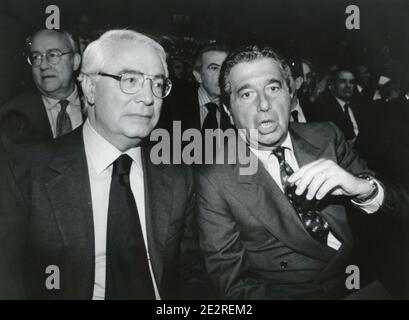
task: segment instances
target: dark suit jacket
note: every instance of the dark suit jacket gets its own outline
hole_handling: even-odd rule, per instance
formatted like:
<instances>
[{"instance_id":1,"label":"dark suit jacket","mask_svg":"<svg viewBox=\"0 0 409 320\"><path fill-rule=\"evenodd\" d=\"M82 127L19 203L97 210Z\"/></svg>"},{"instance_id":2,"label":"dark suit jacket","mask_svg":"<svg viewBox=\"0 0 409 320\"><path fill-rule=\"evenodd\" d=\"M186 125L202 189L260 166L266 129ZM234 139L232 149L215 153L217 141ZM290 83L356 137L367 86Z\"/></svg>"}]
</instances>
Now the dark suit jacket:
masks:
<instances>
[{"instance_id":1,"label":"dark suit jacket","mask_svg":"<svg viewBox=\"0 0 409 320\"><path fill-rule=\"evenodd\" d=\"M341 298L345 293L345 269L353 244L351 232L347 222L345 205L348 201L342 197L326 197L319 205L334 235L342 242L342 246L336 251L315 241L307 232L289 201L259 161L256 174L245 176L239 173L240 164L204 166L197 170L197 194L199 210L198 220L201 247L205 254L207 269L213 281L224 297L236 299L301 298ZM334 125L327 123L311 123L309 124L292 124L290 130L296 157L300 167L319 158L331 159L347 170L355 173L368 171L366 165L346 143L340 131Z\"/></svg>"},{"instance_id":2,"label":"dark suit jacket","mask_svg":"<svg viewBox=\"0 0 409 320\"><path fill-rule=\"evenodd\" d=\"M337 125L340 130L347 136L347 122L346 124L343 111L341 107L333 94L327 89L319 100L317 100L313 107L309 116L309 121L317 121L319 122L324 121L328 121L332 122ZM352 100L350 103L350 107L354 114L355 118L357 122L358 128L360 127L359 118L357 115L357 109L360 107L356 105L360 102L356 100Z\"/></svg>"},{"instance_id":3,"label":"dark suit jacket","mask_svg":"<svg viewBox=\"0 0 409 320\"><path fill-rule=\"evenodd\" d=\"M0 132L7 136L12 141L17 144L34 143L45 141L53 139L53 134L46 110L40 93L36 90L26 92L8 102L0 108ZM83 96L80 86L77 86L79 96L82 109L84 109L82 96Z\"/></svg>"},{"instance_id":4,"label":"dark suit jacket","mask_svg":"<svg viewBox=\"0 0 409 320\"><path fill-rule=\"evenodd\" d=\"M164 101L164 105L162 109L161 119L159 123L160 127L170 130L172 129L172 121L181 121L182 131L193 128L201 131L200 114L200 110L197 87L190 87L188 88L179 88L170 94L172 95ZM230 120L226 112L220 107L220 128L224 130L232 127Z\"/></svg>"},{"instance_id":5,"label":"dark suit jacket","mask_svg":"<svg viewBox=\"0 0 409 320\"><path fill-rule=\"evenodd\" d=\"M95 261L94 252L94 229L90 185L81 127L69 134L45 144L18 151L18 159L26 159L28 151L31 155L29 163L18 163L14 170L30 206L30 210L26 234L27 246L24 259L26 292L28 298L65 299L91 299L93 294ZM200 266L195 239L196 235L192 223L194 211L193 177L190 170L181 166L154 165L150 162L149 151L144 146L143 153L147 234L153 270L161 297L165 299L174 299L186 297L195 298L198 292L205 295L206 285L201 280ZM57 265L60 270L60 290L47 290L44 284L47 276L45 270L48 265Z\"/></svg>"},{"instance_id":6,"label":"dark suit jacket","mask_svg":"<svg viewBox=\"0 0 409 320\"><path fill-rule=\"evenodd\" d=\"M19 299L23 298L23 285L21 275L21 264L19 263L22 257L20 255L22 251L24 223L27 216L27 207L12 171L12 160L9 155L3 142L3 137L0 135L0 175L1 179L0 188L0 279L0 299Z\"/></svg>"}]
</instances>

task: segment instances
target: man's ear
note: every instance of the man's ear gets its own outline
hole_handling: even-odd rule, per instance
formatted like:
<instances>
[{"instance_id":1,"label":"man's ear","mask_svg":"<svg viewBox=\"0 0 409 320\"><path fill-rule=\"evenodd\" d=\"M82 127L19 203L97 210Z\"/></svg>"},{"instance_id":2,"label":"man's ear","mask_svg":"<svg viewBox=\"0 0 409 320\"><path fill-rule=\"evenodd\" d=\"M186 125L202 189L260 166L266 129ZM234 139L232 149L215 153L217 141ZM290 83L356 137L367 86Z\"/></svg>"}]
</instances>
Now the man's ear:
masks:
<instances>
[{"instance_id":1,"label":"man's ear","mask_svg":"<svg viewBox=\"0 0 409 320\"><path fill-rule=\"evenodd\" d=\"M81 55L77 53L74 53L73 60L73 70L76 71L79 69L81 62Z\"/></svg>"},{"instance_id":2,"label":"man's ear","mask_svg":"<svg viewBox=\"0 0 409 320\"><path fill-rule=\"evenodd\" d=\"M201 77L200 72L196 71L198 70L193 70L193 74L197 82L200 84L202 83L202 81Z\"/></svg>"},{"instance_id":3,"label":"man's ear","mask_svg":"<svg viewBox=\"0 0 409 320\"><path fill-rule=\"evenodd\" d=\"M224 110L228 116L232 125L235 126L234 120L231 113L229 108L227 108L225 104L222 104L222 105L224 109Z\"/></svg>"},{"instance_id":4,"label":"man's ear","mask_svg":"<svg viewBox=\"0 0 409 320\"><path fill-rule=\"evenodd\" d=\"M296 78L295 81L295 85L297 92L300 89L304 81L302 76L300 76Z\"/></svg>"},{"instance_id":5,"label":"man's ear","mask_svg":"<svg viewBox=\"0 0 409 320\"><path fill-rule=\"evenodd\" d=\"M92 106L93 105L95 104L94 91L95 93L95 84L93 80L87 75L81 74L80 76L81 86L88 105Z\"/></svg>"}]
</instances>

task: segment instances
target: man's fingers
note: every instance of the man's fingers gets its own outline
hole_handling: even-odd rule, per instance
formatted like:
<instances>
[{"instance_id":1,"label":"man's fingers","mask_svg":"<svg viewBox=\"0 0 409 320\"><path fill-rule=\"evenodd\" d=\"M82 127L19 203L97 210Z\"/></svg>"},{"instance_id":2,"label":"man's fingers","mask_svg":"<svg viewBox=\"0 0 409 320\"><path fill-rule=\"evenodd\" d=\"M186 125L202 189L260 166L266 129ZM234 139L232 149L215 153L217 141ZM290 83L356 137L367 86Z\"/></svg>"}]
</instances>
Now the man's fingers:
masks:
<instances>
[{"instance_id":1,"label":"man's fingers","mask_svg":"<svg viewBox=\"0 0 409 320\"><path fill-rule=\"evenodd\" d=\"M336 176L332 176L323 183L318 190L316 194L316 199L319 200L323 199L328 193L331 193L336 192L339 186L338 184L338 180Z\"/></svg>"},{"instance_id":2,"label":"man's fingers","mask_svg":"<svg viewBox=\"0 0 409 320\"><path fill-rule=\"evenodd\" d=\"M303 194L306 189L307 189L314 179L318 177L318 178L322 179L322 175L325 176L323 177L332 175L332 168L335 168L334 164L332 161L328 161L324 160L319 163L317 163L313 166L311 166L308 170L304 171L304 173L300 178L296 184L297 186L296 191L295 191L297 195Z\"/></svg>"},{"instance_id":3,"label":"man's fingers","mask_svg":"<svg viewBox=\"0 0 409 320\"><path fill-rule=\"evenodd\" d=\"M328 178L326 174L321 172L316 175L308 186L307 189L307 193L306 198L309 200L313 199L315 196L317 192L322 185L324 183L325 183Z\"/></svg>"},{"instance_id":4,"label":"man's fingers","mask_svg":"<svg viewBox=\"0 0 409 320\"><path fill-rule=\"evenodd\" d=\"M319 159L317 160L312 162L302 167L289 177L288 180L289 183L294 183L302 177L306 171L320 163L324 161L323 159Z\"/></svg>"}]
</instances>

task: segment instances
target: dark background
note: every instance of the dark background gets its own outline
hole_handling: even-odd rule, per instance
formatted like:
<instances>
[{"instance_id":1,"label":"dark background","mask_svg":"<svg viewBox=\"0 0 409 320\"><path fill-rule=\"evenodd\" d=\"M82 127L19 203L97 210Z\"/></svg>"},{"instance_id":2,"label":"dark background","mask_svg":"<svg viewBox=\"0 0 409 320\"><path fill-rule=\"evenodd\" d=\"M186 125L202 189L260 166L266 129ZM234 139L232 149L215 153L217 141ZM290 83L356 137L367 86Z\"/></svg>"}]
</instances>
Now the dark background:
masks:
<instances>
[{"instance_id":1,"label":"dark background","mask_svg":"<svg viewBox=\"0 0 409 320\"><path fill-rule=\"evenodd\" d=\"M62 28L78 34L88 33L92 30L103 30L114 27L132 27L139 31L160 36L186 37L200 39L223 40L233 46L249 41L268 42L285 54L298 55L309 58L315 65L337 63L339 59L356 62L365 61L370 65L384 44L389 47L393 58L399 59L405 71L408 65L409 44L409 0L363 0L359 1L325 0L181 0L56 0L49 1L34 0L0 0L0 103L14 95L24 87L30 85L30 74L23 55L25 38L37 29L44 28L47 15L44 9L51 4L56 5L60 8ZM346 15L345 8L350 4L358 5L360 12L360 30L347 30L345 26Z\"/></svg>"}]
</instances>

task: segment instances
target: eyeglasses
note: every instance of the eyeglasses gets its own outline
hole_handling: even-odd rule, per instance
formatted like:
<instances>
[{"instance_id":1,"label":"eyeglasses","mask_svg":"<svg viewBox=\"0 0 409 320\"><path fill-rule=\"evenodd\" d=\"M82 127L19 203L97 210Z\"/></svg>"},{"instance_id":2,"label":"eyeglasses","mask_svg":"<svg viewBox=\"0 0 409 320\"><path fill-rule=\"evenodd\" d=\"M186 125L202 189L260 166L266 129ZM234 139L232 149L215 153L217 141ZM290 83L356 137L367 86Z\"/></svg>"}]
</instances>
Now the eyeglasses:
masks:
<instances>
[{"instance_id":1,"label":"eyeglasses","mask_svg":"<svg viewBox=\"0 0 409 320\"><path fill-rule=\"evenodd\" d=\"M172 84L170 79L162 75L158 75L154 76L145 74L140 72L125 73L118 75L114 75L106 73L100 72L99 71L98 75L110 77L120 82L120 87L123 92L127 94L134 94L142 89L144 84L146 80L150 80L151 82L150 88L154 96L162 99L169 95L172 87Z\"/></svg>"},{"instance_id":2,"label":"eyeglasses","mask_svg":"<svg viewBox=\"0 0 409 320\"><path fill-rule=\"evenodd\" d=\"M56 49L51 49L44 52L46 53L32 52L30 53L27 59L28 63L34 67L36 67L40 66L42 62L44 57L46 57L48 63L55 65L59 64L60 61L62 56L68 54L73 53L72 51L62 52L60 50Z\"/></svg>"}]
</instances>

